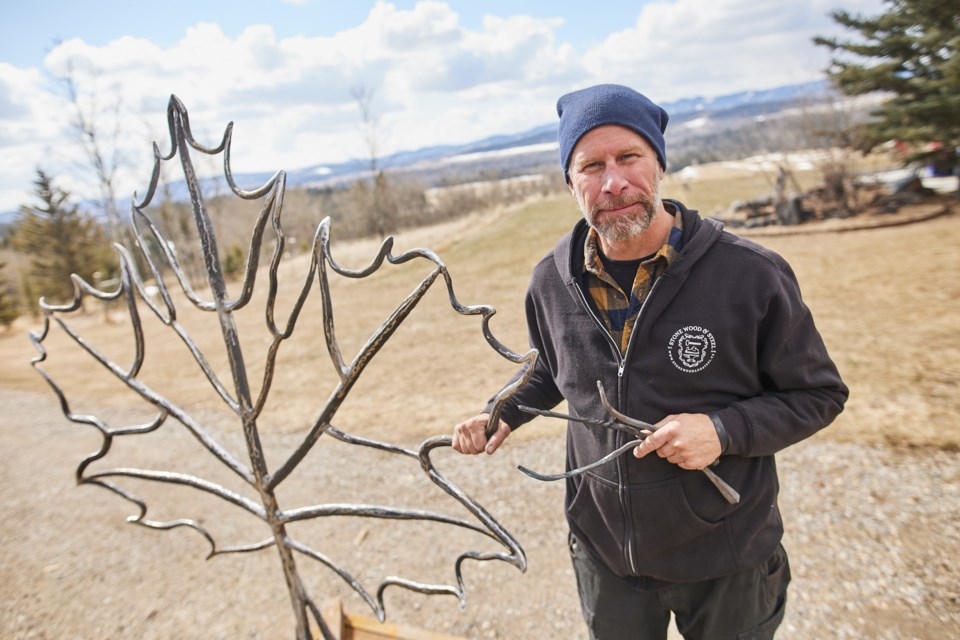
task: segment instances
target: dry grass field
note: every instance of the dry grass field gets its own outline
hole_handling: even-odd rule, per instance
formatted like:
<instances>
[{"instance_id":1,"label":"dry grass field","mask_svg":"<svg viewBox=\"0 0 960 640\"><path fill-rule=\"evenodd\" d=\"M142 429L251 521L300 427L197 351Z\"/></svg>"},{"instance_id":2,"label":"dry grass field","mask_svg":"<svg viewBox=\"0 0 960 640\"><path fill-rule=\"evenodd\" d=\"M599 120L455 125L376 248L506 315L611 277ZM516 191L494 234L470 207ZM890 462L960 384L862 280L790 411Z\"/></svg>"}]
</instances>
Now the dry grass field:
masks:
<instances>
[{"instance_id":1,"label":"dry grass field","mask_svg":"<svg viewBox=\"0 0 960 640\"><path fill-rule=\"evenodd\" d=\"M960 376L960 344L955 331L960 303L957 248L960 232L952 215L925 223L850 232L755 237L790 261L831 351L854 392L846 411L825 437L917 447L959 448L960 444L960 399L955 392ZM513 366L490 350L479 334L479 316L460 317L450 307L445 289L437 284L368 370L352 395L363 398L362 411L345 426L358 430L387 421L398 411L394 398L404 397L406 413L415 413L419 419L393 427L415 438L445 430L451 419L470 414ZM394 254L423 246L435 250L449 267L457 297L463 305L488 304L499 310L490 325L499 339L518 352L526 349L521 303L530 269L579 215L568 197L534 202L396 236ZM292 338L281 349L263 430L298 433L314 418L302 403L320 391L324 399L336 379L324 346L319 296L314 286ZM348 359L433 265L420 259L398 267L388 265L364 281L333 277L331 285L338 342ZM150 318L142 303L148 357L140 378L186 405L217 412L223 404L188 372L193 365L173 331ZM52 355L46 366L63 386L79 385L90 398L111 405L128 405L130 396L106 375L90 376L90 358L56 330L47 342ZM133 342L125 311L115 307L108 323L94 300L86 312L69 318L79 333L123 364L133 356ZM0 338L0 353L8 364L0 372L0 385L13 389L41 389L41 381L26 363L35 355L22 330L37 326L25 318ZM666 190L686 191L693 206L709 207L709 202L739 184L740 193L763 192L767 179L763 174L739 175L730 171L707 169L697 182L682 189L668 182ZM254 300L237 317L255 392L258 388L267 342L263 319L266 277L260 278ZM225 381L231 379L217 322L178 300L178 317ZM282 321L305 280L310 258L302 254L281 264L277 316ZM361 268L373 258L380 243L360 240L338 246L334 228L333 257L346 268Z\"/></svg>"},{"instance_id":2,"label":"dry grass field","mask_svg":"<svg viewBox=\"0 0 960 640\"><path fill-rule=\"evenodd\" d=\"M252 561L225 560L227 571L203 565L204 544L188 534L144 532L121 523L132 508L104 491L71 487L74 467L98 442L93 434L61 418L54 396L28 364L35 353L24 332L36 324L23 319L0 339L0 429L5 460L0 497L4 508L0 636L13 638L106 637L182 637L289 637L292 631L274 555L268 551ZM912 224L854 231L756 237L781 254L794 266L807 302L852 394L845 413L814 440L879 446L885 451L955 453L960 450L960 220L955 213ZM460 316L452 310L442 284L434 287L357 383L333 423L342 430L412 446L427 436L448 433L456 421L474 413L515 369L483 342L478 316ZM499 310L490 324L495 335L514 351L526 348L521 303L530 269L579 215L568 197L528 203L434 227L398 233L395 253L423 245L436 251L449 267L458 299L465 304L489 304ZM324 345L319 299L314 288L292 338L280 350L273 383L260 425L269 463L274 464L299 442L333 389L336 378ZM237 451L242 447L237 419L227 413L170 329L148 315L143 305L146 357L140 380L166 397L173 398ZM333 277L331 288L339 346L348 360L432 265L416 262L385 267L364 281ZM45 343L51 355L44 366L64 389L75 412L99 415L118 425L148 420L152 412L55 328ZM68 321L92 344L123 364L135 353L129 323L121 309L112 309L109 323L95 303ZM238 316L239 333L255 392L259 391L267 340L263 320L265 277L252 301ZM215 317L192 310L178 298L179 317L223 381L231 379ZM132 463L193 469L191 440L183 435L117 451ZM284 319L307 273L309 257L297 256L281 263L277 317ZM576 631L503 633L501 624L472 618L465 622L436 626L471 637L580 637ZM365 267L377 249L373 241L338 244L334 228L333 256L344 267ZM531 595L549 615L578 618L575 596L567 583L559 592ZM533 487L519 481L496 501L545 501L559 508L562 487ZM291 477L291 483L321 482L346 496L349 488L321 476L325 453L319 452ZM539 419L513 436L511 442L562 441L557 424ZM667 192L707 209L717 197L703 181L697 185L667 184ZM485 483L482 461L452 460L473 492L500 493ZM381 539L362 528L343 547L413 545L415 560L425 557L410 540ZM538 540L523 539L535 529L506 507L522 543L533 546L530 562L557 563L541 557ZM408 476L384 478L358 460L356 483L404 485ZM517 575L510 569L486 569L493 584L476 595L496 600L500 585ZM268 616L268 632L220 622L243 614ZM508 617L520 605L493 601L485 604ZM419 598L397 596L397 608L422 606ZM311 490L298 487L283 497L310 500ZM213 523L220 507L205 504L201 509ZM562 546L562 532L550 532L548 543ZM176 498L178 507L195 506L188 496ZM540 463L552 469L562 465L559 457ZM711 177L729 189L729 174ZM320 582L320 589L338 589L337 582ZM551 592L553 576L537 588ZM200 461L201 473L218 473ZM750 188L763 191L763 179Z\"/></svg>"}]
</instances>

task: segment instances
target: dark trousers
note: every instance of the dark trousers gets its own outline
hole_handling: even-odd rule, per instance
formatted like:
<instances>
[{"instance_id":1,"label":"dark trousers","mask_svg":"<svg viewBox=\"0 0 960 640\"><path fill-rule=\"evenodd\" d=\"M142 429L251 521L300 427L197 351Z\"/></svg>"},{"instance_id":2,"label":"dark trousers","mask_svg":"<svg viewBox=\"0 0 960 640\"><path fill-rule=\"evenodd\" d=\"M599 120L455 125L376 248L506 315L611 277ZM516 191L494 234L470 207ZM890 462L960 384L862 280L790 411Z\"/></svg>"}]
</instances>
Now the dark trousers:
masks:
<instances>
[{"instance_id":1,"label":"dark trousers","mask_svg":"<svg viewBox=\"0 0 960 640\"><path fill-rule=\"evenodd\" d=\"M570 548L582 609L592 640L666 640L671 610L674 615L677 628L686 640L770 640L784 617L787 585L791 579L786 551L780 545L770 558L756 567L728 576L692 583L647 583L641 578L622 578L612 573L577 543L571 534Z\"/></svg>"}]
</instances>

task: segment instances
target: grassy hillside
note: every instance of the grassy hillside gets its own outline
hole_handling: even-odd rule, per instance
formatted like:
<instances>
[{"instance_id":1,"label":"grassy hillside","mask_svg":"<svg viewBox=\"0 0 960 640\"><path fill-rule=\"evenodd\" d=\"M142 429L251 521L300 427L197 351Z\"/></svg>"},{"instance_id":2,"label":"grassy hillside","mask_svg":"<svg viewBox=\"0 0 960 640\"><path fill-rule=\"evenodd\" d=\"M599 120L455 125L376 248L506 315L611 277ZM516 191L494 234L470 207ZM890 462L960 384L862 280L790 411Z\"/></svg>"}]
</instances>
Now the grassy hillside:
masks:
<instances>
[{"instance_id":1,"label":"grassy hillside","mask_svg":"<svg viewBox=\"0 0 960 640\"><path fill-rule=\"evenodd\" d=\"M960 343L955 324L960 311L960 267L954 251L960 240L960 223L954 215L908 226L853 232L757 239L783 254L795 268L808 303L853 393L846 413L819 437L887 444L955 448L960 447ZM479 317L459 317L451 308L441 280L376 358L337 415L336 425L360 433L394 433L398 438L416 441L426 435L448 432L456 421L475 412L516 368L491 350L481 337ZM449 267L458 299L465 304L491 304L499 310L491 325L495 335L515 351L526 350L521 303L531 268L579 216L572 199L563 195L398 235L395 253L423 245L436 250ZM307 430L337 381L324 344L319 297L315 286L291 339L281 349L261 429L291 433ZM400 300L429 272L431 264L416 262L386 267L364 281L333 277L332 291L337 337L347 361ZM208 421L237 425L237 419L226 413L171 330L150 317L142 302L147 360L140 379ZM135 408L132 394L90 362L90 358L55 329L48 342L52 357L45 366L62 382L81 410L122 415L124 420L150 416L149 408ZM14 330L0 337L0 387L46 390L27 362L34 354L23 332L30 322L22 319ZM118 310L108 324L98 310L69 320L86 338L125 364L134 354L129 323ZM267 343L263 313L266 278L260 278L256 298L237 317L254 388L259 389ZM191 310L182 298L178 303L181 320L228 387L230 378L216 318ZM281 264L278 316L282 322L307 273L309 258L300 255ZM374 242L337 243L334 227L333 258L354 269L368 264L376 251ZM666 195L688 200L705 210L728 195L672 181L666 182ZM728 175L714 180L745 198L764 192L767 178L755 176L737 186ZM538 421L517 434L530 439L560 432L557 421Z\"/></svg>"}]
</instances>

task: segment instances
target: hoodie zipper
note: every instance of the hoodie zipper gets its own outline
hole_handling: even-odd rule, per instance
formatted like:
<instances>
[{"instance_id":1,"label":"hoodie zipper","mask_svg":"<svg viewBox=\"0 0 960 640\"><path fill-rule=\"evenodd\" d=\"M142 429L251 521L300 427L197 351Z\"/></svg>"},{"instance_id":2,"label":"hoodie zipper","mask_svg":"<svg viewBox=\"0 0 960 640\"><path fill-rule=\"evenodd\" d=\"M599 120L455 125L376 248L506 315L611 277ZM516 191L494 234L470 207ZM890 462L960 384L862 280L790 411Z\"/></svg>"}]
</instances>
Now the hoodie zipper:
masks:
<instances>
[{"instance_id":1,"label":"hoodie zipper","mask_svg":"<svg viewBox=\"0 0 960 640\"><path fill-rule=\"evenodd\" d=\"M661 279L659 276L654 282L639 310L625 351L621 354L619 347L605 326L588 303L586 297L578 283L574 281L573 284L583 304L612 347L618 362L617 379L618 409L623 411L623 379L627 357L634 342L635 330L646 307ZM618 492L626 527L624 544L625 542L626 562L636 576L640 574L636 563L634 539L634 529L632 525L632 510L629 505L626 483L622 481L626 475L625 463L621 457L617 462L620 479ZM624 444L626 436L618 433L615 437L618 448Z\"/></svg>"},{"instance_id":2,"label":"hoodie zipper","mask_svg":"<svg viewBox=\"0 0 960 640\"><path fill-rule=\"evenodd\" d=\"M633 525L632 508L630 507L627 486L626 482L621 482L619 488L621 504L624 514L626 529L625 540L626 560L634 575L640 575L639 567L637 566L635 552L635 533ZM636 331L644 311L661 280L662 276L656 279L641 306L633 325L626 349L623 355L618 373L618 409L623 412L626 408L623 401L625 388L624 381L625 365L632 346L635 340ZM621 479L626 479L626 463L622 455L617 461ZM624 442L627 437L623 435ZM618 447L622 443L618 442Z\"/></svg>"}]
</instances>

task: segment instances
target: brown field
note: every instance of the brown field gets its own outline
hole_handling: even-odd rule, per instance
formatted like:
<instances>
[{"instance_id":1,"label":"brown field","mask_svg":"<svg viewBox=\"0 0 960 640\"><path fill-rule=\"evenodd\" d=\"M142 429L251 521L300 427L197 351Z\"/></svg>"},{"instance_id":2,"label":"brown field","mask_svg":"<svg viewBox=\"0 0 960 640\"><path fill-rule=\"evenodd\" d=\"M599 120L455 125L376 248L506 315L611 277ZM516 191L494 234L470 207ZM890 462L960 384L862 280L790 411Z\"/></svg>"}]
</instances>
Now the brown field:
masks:
<instances>
[{"instance_id":1,"label":"brown field","mask_svg":"<svg viewBox=\"0 0 960 640\"><path fill-rule=\"evenodd\" d=\"M960 309L960 260L955 249L960 243L960 228L953 214L923 223L847 232L767 236L762 232L743 232L782 254L790 262L834 358L853 391L846 411L824 437L851 441L956 450L960 445L960 397L955 391L960 378L960 340L955 328ZM470 414L513 366L494 354L479 335L479 316L459 317L452 311L442 285L432 289L410 320L379 355L351 395L364 398L362 412L348 426L357 429L382 422L398 410L393 400L400 393L419 420L394 426L415 438L444 430L456 417ZM559 197L396 235L395 254L421 246L435 250L450 269L457 298L464 304L488 304L499 310L490 325L496 337L517 352L526 349L521 303L530 269L578 215L568 198ZM303 429L312 416L300 406L317 389L330 390L335 378L325 351L318 294L315 286L290 341L281 348L265 429L292 433ZM425 260L383 269L367 280L331 278L337 337L345 357L350 357L431 267ZM215 412L222 404L192 375L183 375L193 365L170 330L144 315L148 358L141 380L157 381L168 397ZM126 405L131 399L107 376L90 376L90 357L53 330L48 346L53 356L46 366L66 388L82 382L86 395L101 402ZM121 309L113 309L109 324L94 300L87 313L69 318L80 334L123 363L134 354L129 323ZM41 391L43 383L27 364L34 353L22 330L40 325L21 318L15 328L0 337L0 353L7 364L0 372L0 387ZM256 392L266 343L263 318L266 277L261 277L254 301L237 316ZM230 379L218 325L211 315L196 313L180 300L178 316L227 383ZM740 193L762 192L767 179L761 172L731 180L731 172L711 168L689 191L693 205L704 207L733 181L740 185ZM281 321L302 286L309 259L302 254L281 264L277 316ZM369 263L380 244L369 240L337 245L334 228L333 257L344 266L357 269ZM953 202L942 199L923 207L938 209ZM432 381L425 390L413 390L414 382ZM881 225L896 218L876 216Z\"/></svg>"},{"instance_id":2,"label":"brown field","mask_svg":"<svg viewBox=\"0 0 960 640\"><path fill-rule=\"evenodd\" d=\"M206 545L190 534L144 532L121 523L132 508L105 492L71 486L74 467L97 444L93 433L64 421L48 388L28 363L35 353L24 332L37 324L24 319L0 338L0 403L5 464L2 499L7 515L2 531L3 599L8 604L0 609L0 635L11 638L170 637L174 628L184 637L289 637L293 630L284 610L283 586L271 551L247 563L230 559L229 570L212 572L201 561ZM904 226L755 238L785 256L797 273L806 300L852 394L844 414L815 440L878 446L887 451L960 451L960 256L960 221L955 213ZM358 382L333 424L343 430L411 445L430 435L447 433L456 421L474 413L515 368L492 351L481 337L478 316L460 317L452 310L442 286L435 286ZM521 302L529 270L579 215L568 197L539 201L397 236L397 252L424 245L435 250L448 265L460 302L490 304L499 310L490 327L513 350L525 349ZM319 301L314 289L292 338L281 350L260 428L272 462L291 449L308 429L336 382L324 344ZM149 317L142 304L147 357L140 379L197 416L230 446L241 447L237 420L226 412L169 328ZM45 343L51 354L44 366L65 390L75 413L94 413L120 424L143 422L153 414L56 328ZM348 360L402 297L429 271L429 265L415 263L385 268L366 281L335 278L331 286L339 346ZM95 303L68 321L92 343L121 364L133 355L130 326L121 308L110 310L110 322ZM263 279L252 303L237 317L254 391L259 391L265 349ZM180 319L223 380L231 379L215 317L189 310L181 298ZM192 465L190 440L181 436L146 448L122 450L132 463ZM281 264L278 318L283 319L303 281L309 259L299 255ZM272 631L252 631L242 626L195 628L196 621L238 616L237 606L251 616L268 615ZM374 242L333 243L334 258L353 269L366 265L376 250ZM575 633L500 635L481 619L441 626L470 637L580 637ZM540 419L517 433L510 441L560 440L557 425ZM474 492L488 493L480 461L461 462ZM553 501L559 510L560 486L513 494L517 500ZM689 199L706 210L718 196L704 183L686 189ZM577 617L575 596L565 584L563 595L540 600ZM495 582L513 580L513 569L477 569ZM320 459L308 458L309 470L291 477L315 480ZM348 535L354 546L368 545L366 527ZM521 514L512 514L521 542L528 531ZM398 606L420 608L420 599L402 596ZM367 474L359 470L351 482L363 484ZM209 507L209 522L217 520L217 506ZM204 473L215 473L208 463L196 463ZM762 193L765 178L749 189ZM176 505L195 506L186 495ZM497 588L480 592L496 599ZM729 174L711 178L729 184ZM541 463L555 469L559 458ZM370 540L392 547L370 532ZM562 546L562 533L549 540Z\"/></svg>"}]
</instances>

